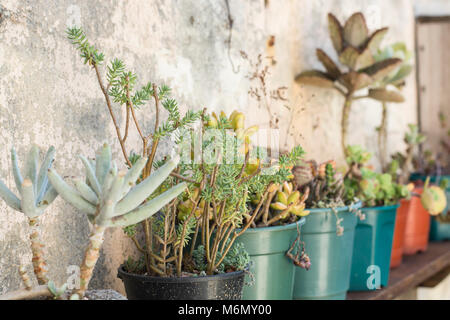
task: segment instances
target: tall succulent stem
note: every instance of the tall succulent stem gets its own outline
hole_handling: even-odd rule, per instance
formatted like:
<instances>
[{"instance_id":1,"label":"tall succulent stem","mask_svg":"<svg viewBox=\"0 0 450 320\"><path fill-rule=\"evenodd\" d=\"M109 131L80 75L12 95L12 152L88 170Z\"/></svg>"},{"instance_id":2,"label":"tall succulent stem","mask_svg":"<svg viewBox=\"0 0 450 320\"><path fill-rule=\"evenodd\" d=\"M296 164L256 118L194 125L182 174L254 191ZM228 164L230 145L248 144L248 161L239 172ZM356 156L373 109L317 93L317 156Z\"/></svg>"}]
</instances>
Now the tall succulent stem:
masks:
<instances>
[{"instance_id":1,"label":"tall succulent stem","mask_svg":"<svg viewBox=\"0 0 450 320\"><path fill-rule=\"evenodd\" d=\"M342 113L341 132L341 144L343 153L346 158L348 154L346 146L347 146L347 140L349 121L349 117L353 100L352 97L352 93L348 93L345 97L345 100Z\"/></svg>"},{"instance_id":2,"label":"tall succulent stem","mask_svg":"<svg viewBox=\"0 0 450 320\"><path fill-rule=\"evenodd\" d=\"M30 234L30 238L32 254L32 262L34 270L35 275L37 279L39 285L44 285L48 283L48 279L46 275L47 271L47 266L45 260L43 256L43 251L44 245L41 240L40 234L39 225L37 218L29 218Z\"/></svg>"},{"instance_id":3,"label":"tall succulent stem","mask_svg":"<svg viewBox=\"0 0 450 320\"><path fill-rule=\"evenodd\" d=\"M85 252L84 259L81 265L80 272L80 288L75 292L82 298L88 288L88 285L92 276L94 268L99 257L100 249L103 243L104 239L104 233L106 229L105 227L94 225L91 233L89 239L89 244Z\"/></svg>"},{"instance_id":4,"label":"tall succulent stem","mask_svg":"<svg viewBox=\"0 0 450 320\"><path fill-rule=\"evenodd\" d=\"M386 151L387 144L387 106L386 102L382 102L382 119L378 134L378 143L380 159L380 162L382 170L385 171L386 169L386 164L387 150Z\"/></svg>"}]
</instances>

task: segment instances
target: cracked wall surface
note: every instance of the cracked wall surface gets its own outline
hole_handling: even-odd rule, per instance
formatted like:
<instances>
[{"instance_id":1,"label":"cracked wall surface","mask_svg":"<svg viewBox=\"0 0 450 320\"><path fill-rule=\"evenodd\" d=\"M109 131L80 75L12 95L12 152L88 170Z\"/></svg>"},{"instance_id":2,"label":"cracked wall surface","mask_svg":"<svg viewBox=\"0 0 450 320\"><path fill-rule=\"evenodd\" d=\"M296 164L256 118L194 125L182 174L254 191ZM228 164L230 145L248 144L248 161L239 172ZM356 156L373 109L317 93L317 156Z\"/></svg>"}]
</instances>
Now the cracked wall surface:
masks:
<instances>
[{"instance_id":1,"label":"cracked wall surface","mask_svg":"<svg viewBox=\"0 0 450 320\"><path fill-rule=\"evenodd\" d=\"M368 25L371 30L388 25L390 31L384 42L404 41L413 49L414 31L414 16L410 1L406 0L296 0L228 0L229 12L225 0L171 0L137 1L2 0L0 6L0 149L0 175L10 187L14 183L10 168L8 149L15 145L20 159L24 158L31 142L45 148L53 144L57 151L55 166L62 175L80 175L82 166L76 155L81 154L93 157L95 150L105 142L112 144L115 158L124 166L115 133L93 71L83 64L76 51L64 36L67 24L80 23L93 43L104 52L107 60L118 57L139 74L141 83L152 81L169 85L183 110L207 107L213 110L240 110L246 113L247 123L267 126L269 118L265 108L247 94L252 82L245 76L252 70L239 54L242 49L253 60L259 55L273 55L277 63L272 66L269 84L271 88L286 86L289 102L273 103L272 107L279 119L281 146L300 144L306 149L308 156L320 161L335 158L342 164L340 145L340 116L343 100L336 92L296 85L294 77L305 68L321 68L315 56L315 47L334 53L328 36L326 14L331 11L342 21L356 11L362 11L368 18ZM66 266L80 263L89 232L85 217L58 198L41 220L49 265L49 276L59 282L66 281ZM31 252L28 246L28 230L25 217L0 202L0 294L21 286L18 270L20 263L30 267ZM116 278L117 268L127 256L135 254L132 243L119 229L107 232L105 244L92 281L92 288L113 288L123 293L123 284ZM365 99L354 104L350 120L350 143L359 143L376 152L376 128L381 120L381 106ZM389 153L403 149L403 135L408 123L416 121L416 94L413 74L404 89L407 102L390 106L389 129ZM153 125L153 111L147 107L139 112L148 129ZM138 135L129 137L137 151L139 144ZM289 123L291 136L285 138ZM122 125L124 118L123 113L118 119ZM231 39L229 13L232 20Z\"/></svg>"}]
</instances>

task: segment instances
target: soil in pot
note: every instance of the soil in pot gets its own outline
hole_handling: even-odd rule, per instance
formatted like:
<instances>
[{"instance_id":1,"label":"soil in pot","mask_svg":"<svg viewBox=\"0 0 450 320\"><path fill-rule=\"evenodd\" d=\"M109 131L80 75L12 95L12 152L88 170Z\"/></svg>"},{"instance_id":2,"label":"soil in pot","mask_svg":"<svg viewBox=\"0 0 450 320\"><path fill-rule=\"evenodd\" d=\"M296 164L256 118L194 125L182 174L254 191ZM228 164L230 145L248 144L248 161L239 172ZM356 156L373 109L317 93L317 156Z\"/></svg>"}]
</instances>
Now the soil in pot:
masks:
<instances>
[{"instance_id":1,"label":"soil in pot","mask_svg":"<svg viewBox=\"0 0 450 320\"><path fill-rule=\"evenodd\" d=\"M125 288L128 300L240 300L242 297L242 292L244 284L245 271L238 271L208 276L165 277L158 277L128 273L124 270L124 265L121 265L118 270L118 276L124 283Z\"/></svg>"},{"instance_id":2,"label":"soil in pot","mask_svg":"<svg viewBox=\"0 0 450 320\"><path fill-rule=\"evenodd\" d=\"M400 205L397 210L397 214L395 223L392 248L390 268L394 268L400 265L402 261L404 240L405 235L406 223L407 216L409 209L409 205L410 201L405 199L400 200Z\"/></svg>"},{"instance_id":3,"label":"soil in pot","mask_svg":"<svg viewBox=\"0 0 450 320\"><path fill-rule=\"evenodd\" d=\"M311 261L311 266L309 271L295 266L294 299L313 299L317 300L322 299L344 300L349 287L355 228L358 218L356 213L349 211L348 207L336 209L338 219L344 219L339 223L344 229L342 235L337 235L337 222L336 213L329 209L307 209L311 212L306 218L305 226L302 229L302 235L301 239L305 242L307 252ZM361 205L360 203L352 207L358 209Z\"/></svg>"},{"instance_id":4,"label":"soil in pot","mask_svg":"<svg viewBox=\"0 0 450 320\"><path fill-rule=\"evenodd\" d=\"M394 229L398 205L378 207L364 208L362 210L366 218L359 221L356 227L352 263L350 283L350 291L363 291L379 289L381 287L385 287L388 283L393 241Z\"/></svg>"},{"instance_id":5,"label":"soil in pot","mask_svg":"<svg viewBox=\"0 0 450 320\"><path fill-rule=\"evenodd\" d=\"M243 300L291 300L293 291L294 269L295 267L292 261L285 255L296 238L298 233L297 229L305 223L305 217L294 223L282 226L278 226L258 228L249 228L236 241L242 243L250 256L251 264L249 271L252 276L247 276L247 281L252 284L243 288Z\"/></svg>"}]
</instances>

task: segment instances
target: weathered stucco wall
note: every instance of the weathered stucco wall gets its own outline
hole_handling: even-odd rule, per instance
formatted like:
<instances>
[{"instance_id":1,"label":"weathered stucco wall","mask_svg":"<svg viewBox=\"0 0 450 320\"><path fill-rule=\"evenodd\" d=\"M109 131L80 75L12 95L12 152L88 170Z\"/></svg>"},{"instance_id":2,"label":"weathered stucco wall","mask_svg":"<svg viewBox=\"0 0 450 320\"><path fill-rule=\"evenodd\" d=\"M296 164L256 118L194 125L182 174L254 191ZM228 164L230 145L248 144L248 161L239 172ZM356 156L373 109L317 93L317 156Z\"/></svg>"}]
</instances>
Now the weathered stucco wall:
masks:
<instances>
[{"instance_id":1,"label":"weathered stucco wall","mask_svg":"<svg viewBox=\"0 0 450 320\"><path fill-rule=\"evenodd\" d=\"M301 143L311 157L321 160L336 158L342 163L339 128L342 98L332 91L300 86L294 83L294 76L306 68L320 67L315 57L316 46L332 53L332 48L327 31L326 13L333 12L341 21L360 9L366 13L370 30L388 25L391 29L385 43L402 40L413 48L414 17L410 1L350 0L228 0L180 0L138 1L2 0L0 6L0 146L0 175L12 187L8 150L16 145L20 159L24 157L31 142L46 148L52 144L57 148L56 168L64 175L78 175L82 166L76 155L81 153L90 156L105 140L114 144L114 156L122 163L114 130L92 70L85 66L64 36L67 23L79 22L94 43L105 52L107 60L115 56L122 58L141 76L141 83L151 80L169 85L183 108L207 108L230 111L236 108L245 112L249 124L267 125L268 115L264 108L248 95L250 83L246 76L251 69L238 52L243 49L253 60L258 54L275 56L276 62L271 72L270 88L287 86L289 102L274 103L271 108L280 115L281 146L285 144L287 125L292 122L291 137L287 140L288 146ZM88 233L88 223L80 213L58 199L41 221L51 277L61 282L66 279L66 266L80 263ZM0 201L0 294L21 285L17 270L19 264L29 264L31 253L28 247L28 231L25 218ZM131 241L125 238L120 229L108 233L92 286L97 287L111 287L123 292L121 281L116 278L117 267L133 250ZM380 105L363 99L353 106L350 143L362 144L376 152L376 126L380 123L381 111ZM389 152L403 148L402 137L407 124L416 120L416 94L413 74L404 90L407 102L390 106L389 131ZM230 34L227 1L233 21L230 48L228 42ZM152 113L147 109L139 114L150 119L147 124L151 125ZM267 44L273 35L274 45ZM284 105L289 104L292 115ZM132 139L138 145L137 135Z\"/></svg>"}]
</instances>

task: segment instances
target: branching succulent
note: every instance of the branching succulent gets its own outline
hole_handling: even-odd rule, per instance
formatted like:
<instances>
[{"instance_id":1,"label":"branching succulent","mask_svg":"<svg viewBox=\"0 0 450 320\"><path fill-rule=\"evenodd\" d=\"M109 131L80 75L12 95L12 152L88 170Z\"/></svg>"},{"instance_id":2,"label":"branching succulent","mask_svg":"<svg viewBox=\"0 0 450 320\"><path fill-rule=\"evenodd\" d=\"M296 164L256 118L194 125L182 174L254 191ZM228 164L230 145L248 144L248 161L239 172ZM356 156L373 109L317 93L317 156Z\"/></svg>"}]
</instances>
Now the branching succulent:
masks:
<instances>
[{"instance_id":1,"label":"branching succulent","mask_svg":"<svg viewBox=\"0 0 450 320\"><path fill-rule=\"evenodd\" d=\"M398 96L386 91L379 83L401 66L402 60L398 58L384 58L377 61L375 57L382 41L389 28L382 28L370 34L362 13L358 12L352 15L342 26L335 16L330 13L328 17L329 34L339 58L339 62L346 67L346 71L341 70L337 64L321 49L317 49L316 53L319 60L325 68L325 72L317 70L304 71L296 77L296 81L299 83L338 90L345 98L342 114L341 131L341 141L343 153L347 156L347 139L349 119L352 101L367 97L388 102L398 102ZM369 88L369 94L365 96L355 96L356 91Z\"/></svg>"},{"instance_id":2,"label":"branching succulent","mask_svg":"<svg viewBox=\"0 0 450 320\"><path fill-rule=\"evenodd\" d=\"M404 141L406 145L406 152L403 154L398 152L392 156L392 160L389 165L388 170L391 174L395 180L402 184L407 183L411 174L413 170L414 158L420 144L421 144L426 140L426 136L420 133L418 126L414 124L408 124L409 131L405 133Z\"/></svg>"},{"instance_id":3,"label":"branching succulent","mask_svg":"<svg viewBox=\"0 0 450 320\"><path fill-rule=\"evenodd\" d=\"M105 230L110 227L124 227L136 224L148 218L179 195L186 187L186 183L181 183L145 203L149 197L169 175L178 163L179 159L171 159L163 166L138 184L135 185L148 159L144 158L139 159L133 167L127 171L118 171L116 166L111 160L111 148L106 144L98 151L94 164L84 157L80 156L86 170L86 181L79 179L74 181L76 188L71 187L60 177L54 169L49 170L48 176L53 186L63 199L82 212L86 213L93 226L90 237L90 241L81 266L80 287L75 292L79 297L83 297L88 286L94 268L99 256Z\"/></svg>"},{"instance_id":4,"label":"branching succulent","mask_svg":"<svg viewBox=\"0 0 450 320\"><path fill-rule=\"evenodd\" d=\"M114 125L123 156L128 167L133 168L140 158L147 159L138 182L149 177L153 169L157 168L165 160L155 161L158 146L163 139L174 138L177 149L183 142L186 136L185 131L199 119L201 112L188 111L182 116L176 101L171 96L171 89L165 85L158 86L150 82L137 89L138 78L136 74L130 71L122 60L115 58L110 61L106 68L106 81L104 81L101 72L104 55L93 45L89 43L83 30L76 27L67 29L67 35L69 39L77 48L85 63L94 69L99 86L104 96L108 111ZM144 235L144 244L140 243L136 234L138 226L132 225L124 228L125 233L133 240L137 248L145 257L146 272L151 275L167 275L171 274L165 268L168 257L168 244L177 241L177 235L175 231L176 213L176 199L165 209L163 233L156 234L158 228L161 224L161 219L144 219L141 224ZM144 108L147 103L153 104L155 120L153 130L143 127L137 117L136 110ZM127 152L127 139L133 123L142 142L142 149L139 154ZM155 193L156 194L175 185L181 180L187 179L179 173L179 167L170 173L172 179L167 179ZM121 130L114 104L120 105L125 113L125 122L123 131ZM161 244L162 251L158 251ZM190 179L189 183L196 182ZM150 112L145 110L146 115Z\"/></svg>"},{"instance_id":5,"label":"branching succulent","mask_svg":"<svg viewBox=\"0 0 450 320\"><path fill-rule=\"evenodd\" d=\"M393 179L391 175L387 173L381 174L374 172L367 164L371 155L358 146L351 146L349 149L349 155L347 159L350 168L346 175L344 180L347 200L351 201L356 198L362 201L364 206L368 207L393 205L398 203L400 199L411 197L412 185L397 184Z\"/></svg>"},{"instance_id":6,"label":"branching succulent","mask_svg":"<svg viewBox=\"0 0 450 320\"><path fill-rule=\"evenodd\" d=\"M400 92L392 90L388 90L389 87L394 87L398 90L401 90L405 84L405 79L412 71L414 66L409 63L412 57L412 52L408 51L405 44L401 42L397 42L387 47L383 50L379 50L378 54L374 56L376 61L382 61L387 59L398 58L402 60L402 64L400 66L377 83L378 88L369 90L369 96L382 102L382 120L379 128L377 128L378 132L378 142L380 163L383 170L387 170L386 164L387 152L387 139L388 115L387 102L404 102L404 97Z\"/></svg>"},{"instance_id":7,"label":"branching succulent","mask_svg":"<svg viewBox=\"0 0 450 320\"><path fill-rule=\"evenodd\" d=\"M12 208L23 213L27 216L30 228L30 237L32 253L32 260L35 274L39 284L42 285L48 282L47 275L47 268L45 260L43 256L43 244L40 238L39 223L38 219L55 199L58 194L49 182L47 172L51 166L54 159L55 151L53 146L49 148L39 168L39 149L36 145L32 145L28 154L23 175L19 168L16 151L12 147L11 154L12 169L16 186L20 196L20 200L0 179L0 197Z\"/></svg>"}]
</instances>

